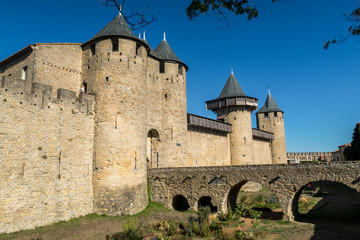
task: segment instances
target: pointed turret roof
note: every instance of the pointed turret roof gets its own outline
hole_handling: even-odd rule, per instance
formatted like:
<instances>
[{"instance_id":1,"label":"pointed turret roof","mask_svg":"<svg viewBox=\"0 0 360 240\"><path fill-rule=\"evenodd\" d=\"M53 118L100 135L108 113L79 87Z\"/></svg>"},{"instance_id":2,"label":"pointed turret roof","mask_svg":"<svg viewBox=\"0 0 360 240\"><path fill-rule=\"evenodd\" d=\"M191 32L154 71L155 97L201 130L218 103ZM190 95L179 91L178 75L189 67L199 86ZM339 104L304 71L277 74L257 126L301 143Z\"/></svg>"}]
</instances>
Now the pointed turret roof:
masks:
<instances>
[{"instance_id":1,"label":"pointed turret roof","mask_svg":"<svg viewBox=\"0 0 360 240\"><path fill-rule=\"evenodd\" d=\"M276 112L283 112L278 106L272 96L271 97L270 90L267 97L267 98L264 105L257 113L261 113Z\"/></svg>"},{"instance_id":2,"label":"pointed turret roof","mask_svg":"<svg viewBox=\"0 0 360 240\"><path fill-rule=\"evenodd\" d=\"M159 57L163 60L173 61L178 62L184 64L176 55L166 40L165 36L165 32L164 34L164 38L155 50L156 55Z\"/></svg>"},{"instance_id":3,"label":"pointed turret roof","mask_svg":"<svg viewBox=\"0 0 360 240\"><path fill-rule=\"evenodd\" d=\"M97 38L107 36L119 36L124 37L137 38L133 33L127 23L122 14L119 11L119 14L101 30L92 38L88 41L90 41Z\"/></svg>"},{"instance_id":4,"label":"pointed turret roof","mask_svg":"<svg viewBox=\"0 0 360 240\"><path fill-rule=\"evenodd\" d=\"M218 97L218 99L222 98L231 97L237 97L246 96L244 92L236 78L232 71L223 89Z\"/></svg>"}]
</instances>

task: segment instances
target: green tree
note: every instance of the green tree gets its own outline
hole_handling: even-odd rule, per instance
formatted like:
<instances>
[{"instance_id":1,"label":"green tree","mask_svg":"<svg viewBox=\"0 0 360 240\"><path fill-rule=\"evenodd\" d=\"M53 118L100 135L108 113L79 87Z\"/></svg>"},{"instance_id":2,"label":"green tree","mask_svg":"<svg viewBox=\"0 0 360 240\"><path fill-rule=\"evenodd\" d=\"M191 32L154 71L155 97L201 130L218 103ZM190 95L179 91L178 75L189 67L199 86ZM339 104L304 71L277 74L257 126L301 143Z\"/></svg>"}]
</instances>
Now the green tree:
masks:
<instances>
[{"instance_id":1,"label":"green tree","mask_svg":"<svg viewBox=\"0 0 360 240\"><path fill-rule=\"evenodd\" d=\"M346 160L360 160L360 123L357 123L356 127L355 127L352 140L351 145L345 148L344 153Z\"/></svg>"}]
</instances>

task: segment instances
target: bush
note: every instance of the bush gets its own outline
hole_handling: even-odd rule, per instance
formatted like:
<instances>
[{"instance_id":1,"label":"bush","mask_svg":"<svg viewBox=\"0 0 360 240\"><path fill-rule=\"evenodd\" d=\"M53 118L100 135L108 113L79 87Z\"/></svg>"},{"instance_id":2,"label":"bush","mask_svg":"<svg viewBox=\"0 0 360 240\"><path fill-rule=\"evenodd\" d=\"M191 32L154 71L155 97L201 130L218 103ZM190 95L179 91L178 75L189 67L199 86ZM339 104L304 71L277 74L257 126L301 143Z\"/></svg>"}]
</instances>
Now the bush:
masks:
<instances>
[{"instance_id":1,"label":"bush","mask_svg":"<svg viewBox=\"0 0 360 240\"><path fill-rule=\"evenodd\" d=\"M108 235L106 236L106 240L142 240L142 232L137 225L136 221L132 218L130 218L130 219L124 222L122 226L123 231L119 233L112 235L113 236Z\"/></svg>"},{"instance_id":2,"label":"bush","mask_svg":"<svg viewBox=\"0 0 360 240\"><path fill-rule=\"evenodd\" d=\"M175 222L169 221L161 221L158 226L158 230L159 230L165 234L167 236L172 236L176 234L176 229L177 227Z\"/></svg>"}]
</instances>

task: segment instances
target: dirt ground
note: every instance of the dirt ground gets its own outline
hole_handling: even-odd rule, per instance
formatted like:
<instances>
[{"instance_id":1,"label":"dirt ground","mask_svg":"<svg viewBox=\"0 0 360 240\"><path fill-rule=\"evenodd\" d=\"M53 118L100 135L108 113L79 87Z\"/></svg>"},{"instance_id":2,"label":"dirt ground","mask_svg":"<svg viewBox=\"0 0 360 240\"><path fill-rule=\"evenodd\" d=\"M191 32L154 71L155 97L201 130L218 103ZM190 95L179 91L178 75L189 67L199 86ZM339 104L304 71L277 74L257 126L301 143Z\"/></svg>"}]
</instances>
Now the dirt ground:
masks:
<instances>
[{"instance_id":1,"label":"dirt ground","mask_svg":"<svg viewBox=\"0 0 360 240\"><path fill-rule=\"evenodd\" d=\"M280 210L276 209L271 212L266 213L266 219L260 220L258 225L254 230L254 238L270 240L280 239L285 240L289 239L294 240L337 240L341 239L352 240L360 240L360 194L338 185L325 185L321 187L322 193L318 196L313 197L306 195L310 204L304 205L303 214L298 218L296 222L289 222L279 219ZM131 219L143 228L146 233L155 230L155 225L163 220L169 220L177 222L182 222L192 215L197 215L193 212L178 212L153 203L151 206L141 213L135 216L122 216L116 217L100 216L92 214L65 222L56 223L51 225L10 234L0 234L0 240L10 240L14 239L23 240L104 240L107 235L111 235L121 231L123 223Z\"/></svg>"}]
</instances>

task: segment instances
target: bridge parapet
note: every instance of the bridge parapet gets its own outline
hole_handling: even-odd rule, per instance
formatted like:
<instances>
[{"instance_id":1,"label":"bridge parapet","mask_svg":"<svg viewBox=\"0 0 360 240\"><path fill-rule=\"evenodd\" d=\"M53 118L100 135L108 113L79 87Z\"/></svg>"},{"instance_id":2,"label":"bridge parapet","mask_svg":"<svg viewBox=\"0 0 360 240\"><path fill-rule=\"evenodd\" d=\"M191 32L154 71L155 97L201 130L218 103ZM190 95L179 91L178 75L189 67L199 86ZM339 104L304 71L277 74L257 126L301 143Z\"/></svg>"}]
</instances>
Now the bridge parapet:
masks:
<instances>
[{"instance_id":1,"label":"bridge parapet","mask_svg":"<svg viewBox=\"0 0 360 240\"><path fill-rule=\"evenodd\" d=\"M228 207L233 205L238 192L242 185L249 181L259 182L276 195L282 207L285 216L290 220L294 220L294 214L297 210L297 204L298 198L303 188L309 183L324 180L342 183L360 192L360 161L353 162L338 162L323 164L280 164L276 165L270 164L265 165L229 166L192 167L176 168L168 168L148 169L148 176L151 189L151 193L152 201L161 203L169 207L173 207L175 196L182 196L187 199L191 209L198 210L198 203L201 197L210 197L221 213L227 211Z\"/></svg>"}]
</instances>

